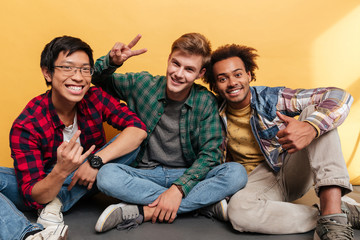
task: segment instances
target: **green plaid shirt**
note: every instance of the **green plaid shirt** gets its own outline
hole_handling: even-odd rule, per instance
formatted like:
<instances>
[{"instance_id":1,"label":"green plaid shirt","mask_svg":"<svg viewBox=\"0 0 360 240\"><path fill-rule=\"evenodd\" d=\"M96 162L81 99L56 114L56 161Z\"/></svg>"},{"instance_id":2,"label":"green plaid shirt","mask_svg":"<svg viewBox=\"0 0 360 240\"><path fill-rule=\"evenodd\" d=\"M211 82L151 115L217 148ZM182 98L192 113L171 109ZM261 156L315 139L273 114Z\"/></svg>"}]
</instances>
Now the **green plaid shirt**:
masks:
<instances>
[{"instance_id":1,"label":"green plaid shirt","mask_svg":"<svg viewBox=\"0 0 360 240\"><path fill-rule=\"evenodd\" d=\"M181 177L173 183L182 187L185 197L197 183L205 178L206 174L215 166L220 164L222 154L220 148L222 141L220 117L218 116L217 103L214 95L201 85L194 84L187 99L182 107L179 121L181 148L188 168ZM95 72L92 79L92 83L103 88L104 90L126 102L129 108L133 110L147 126L148 132L148 138L142 143L141 148L136 160L135 166L141 161L148 143L149 138L163 113L166 102L166 80L165 76L153 76L147 72L121 74L115 73L116 67L109 64L109 56L108 55L98 59L95 64Z\"/></svg>"}]
</instances>

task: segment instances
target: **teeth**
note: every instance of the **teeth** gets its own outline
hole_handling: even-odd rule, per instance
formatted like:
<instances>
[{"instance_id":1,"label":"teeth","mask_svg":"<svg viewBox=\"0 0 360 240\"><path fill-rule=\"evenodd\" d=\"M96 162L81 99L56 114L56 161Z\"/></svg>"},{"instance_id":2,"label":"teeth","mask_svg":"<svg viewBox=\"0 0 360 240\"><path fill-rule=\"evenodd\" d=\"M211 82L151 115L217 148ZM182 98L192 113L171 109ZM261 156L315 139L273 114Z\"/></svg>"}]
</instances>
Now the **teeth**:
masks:
<instances>
[{"instance_id":1,"label":"teeth","mask_svg":"<svg viewBox=\"0 0 360 240\"><path fill-rule=\"evenodd\" d=\"M82 87L76 86L69 86L67 88L71 89L72 90L79 91L83 88Z\"/></svg>"},{"instance_id":2,"label":"teeth","mask_svg":"<svg viewBox=\"0 0 360 240\"><path fill-rule=\"evenodd\" d=\"M238 90L231 91L228 93L233 94L237 93L241 90L240 89L236 89Z\"/></svg>"}]
</instances>

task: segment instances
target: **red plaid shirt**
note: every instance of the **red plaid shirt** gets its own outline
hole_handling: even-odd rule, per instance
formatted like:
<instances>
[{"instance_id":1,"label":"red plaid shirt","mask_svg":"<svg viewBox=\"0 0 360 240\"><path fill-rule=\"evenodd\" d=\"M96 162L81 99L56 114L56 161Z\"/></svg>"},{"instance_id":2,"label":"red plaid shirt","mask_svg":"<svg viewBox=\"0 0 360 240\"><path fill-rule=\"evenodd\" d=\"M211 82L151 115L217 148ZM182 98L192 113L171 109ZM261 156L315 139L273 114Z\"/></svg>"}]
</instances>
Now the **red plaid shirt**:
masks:
<instances>
[{"instance_id":1,"label":"red plaid shirt","mask_svg":"<svg viewBox=\"0 0 360 240\"><path fill-rule=\"evenodd\" d=\"M14 166L19 187L22 194L24 196L26 205L36 208L40 208L43 206L34 201L31 195L32 188L36 183L45 178L47 170L51 169L55 164L57 160L57 149L63 141L63 130L65 126L61 121L58 116L51 100L51 90L31 100L19 116L14 122L10 134L10 139L11 155L14 160ZM92 87L88 91L77 107L78 126L81 131L80 141L85 151L93 145L97 145L95 151L99 150L106 142L103 126L103 122L107 121L111 125L118 130L122 130L128 127L137 127L146 131L145 125L125 104L121 104L118 100L105 92L100 88Z\"/></svg>"}]
</instances>

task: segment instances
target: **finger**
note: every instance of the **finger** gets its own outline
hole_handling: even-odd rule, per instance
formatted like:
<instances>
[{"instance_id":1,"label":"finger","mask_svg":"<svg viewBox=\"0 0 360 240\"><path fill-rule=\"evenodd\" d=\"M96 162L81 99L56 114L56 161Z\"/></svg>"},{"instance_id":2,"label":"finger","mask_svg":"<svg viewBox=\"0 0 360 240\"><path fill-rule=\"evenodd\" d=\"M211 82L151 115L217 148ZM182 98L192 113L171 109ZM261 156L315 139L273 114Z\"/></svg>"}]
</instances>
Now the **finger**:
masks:
<instances>
[{"instance_id":1,"label":"finger","mask_svg":"<svg viewBox=\"0 0 360 240\"><path fill-rule=\"evenodd\" d=\"M75 154L74 152L74 158L73 158L76 162L76 163L80 165L82 164L84 160L82 160L81 155L83 151L83 147L79 145L78 149L77 147Z\"/></svg>"},{"instance_id":2,"label":"finger","mask_svg":"<svg viewBox=\"0 0 360 240\"><path fill-rule=\"evenodd\" d=\"M173 212L171 215L171 217L169 221L167 222L172 223L174 221L177 215L176 216L176 212Z\"/></svg>"},{"instance_id":3,"label":"finger","mask_svg":"<svg viewBox=\"0 0 360 240\"><path fill-rule=\"evenodd\" d=\"M81 133L81 130L78 130L73 136L70 140L67 145L67 148L72 149L75 144L77 143L76 141L79 137Z\"/></svg>"},{"instance_id":4,"label":"finger","mask_svg":"<svg viewBox=\"0 0 360 240\"><path fill-rule=\"evenodd\" d=\"M279 131L276 136L278 137L278 142L282 145L288 142L288 138L287 140L285 131Z\"/></svg>"},{"instance_id":5,"label":"finger","mask_svg":"<svg viewBox=\"0 0 360 240\"><path fill-rule=\"evenodd\" d=\"M141 38L142 37L141 34L138 34L128 45L128 46L130 49L137 44L137 43Z\"/></svg>"},{"instance_id":6,"label":"finger","mask_svg":"<svg viewBox=\"0 0 360 240\"><path fill-rule=\"evenodd\" d=\"M159 215L160 211L161 210L157 207L154 212L152 218L152 223L156 223L156 221Z\"/></svg>"},{"instance_id":7,"label":"finger","mask_svg":"<svg viewBox=\"0 0 360 240\"><path fill-rule=\"evenodd\" d=\"M152 208L152 207L156 207L157 206L159 202L159 198L158 197L155 201L147 205Z\"/></svg>"},{"instance_id":8,"label":"finger","mask_svg":"<svg viewBox=\"0 0 360 240\"><path fill-rule=\"evenodd\" d=\"M165 213L166 215L167 213L168 212L162 209L159 214L158 219L159 222L163 222L165 217Z\"/></svg>"},{"instance_id":9,"label":"finger","mask_svg":"<svg viewBox=\"0 0 360 240\"><path fill-rule=\"evenodd\" d=\"M281 112L276 112L277 116L283 121L284 121L286 125L291 121L294 119L291 117L289 117L285 115L280 113Z\"/></svg>"},{"instance_id":10,"label":"finger","mask_svg":"<svg viewBox=\"0 0 360 240\"><path fill-rule=\"evenodd\" d=\"M57 150L58 152L62 152L64 149L68 144L68 142L64 141L66 142L62 142L58 148Z\"/></svg>"},{"instance_id":11,"label":"finger","mask_svg":"<svg viewBox=\"0 0 360 240\"><path fill-rule=\"evenodd\" d=\"M94 151L95 147L95 145L92 145L82 156L81 154L80 161L82 162Z\"/></svg>"},{"instance_id":12,"label":"finger","mask_svg":"<svg viewBox=\"0 0 360 240\"><path fill-rule=\"evenodd\" d=\"M146 48L142 48L144 49L134 50L132 52L132 56L135 56L140 55L148 51L147 50Z\"/></svg>"},{"instance_id":13,"label":"finger","mask_svg":"<svg viewBox=\"0 0 360 240\"><path fill-rule=\"evenodd\" d=\"M279 143L280 141L284 141L284 139L283 139L286 135L286 134L285 130L282 130L278 131L278 133L276 135L278 138Z\"/></svg>"},{"instance_id":14,"label":"finger","mask_svg":"<svg viewBox=\"0 0 360 240\"><path fill-rule=\"evenodd\" d=\"M69 192L76 184L78 180L78 177L75 175L77 174L75 174L72 180L67 189L68 189Z\"/></svg>"},{"instance_id":15,"label":"finger","mask_svg":"<svg viewBox=\"0 0 360 240\"><path fill-rule=\"evenodd\" d=\"M164 217L164 220L167 222L169 222L170 218L171 220L172 212L171 211L167 211Z\"/></svg>"},{"instance_id":16,"label":"finger","mask_svg":"<svg viewBox=\"0 0 360 240\"><path fill-rule=\"evenodd\" d=\"M88 185L87 189L90 190L91 190L93 186L93 182L90 182Z\"/></svg>"},{"instance_id":17,"label":"finger","mask_svg":"<svg viewBox=\"0 0 360 240\"><path fill-rule=\"evenodd\" d=\"M286 151L291 154L292 154L300 150L296 148L292 148Z\"/></svg>"},{"instance_id":18,"label":"finger","mask_svg":"<svg viewBox=\"0 0 360 240\"><path fill-rule=\"evenodd\" d=\"M67 149L69 150L67 154L67 157L72 160L73 160L74 163L77 163L79 158L76 158L77 153L80 151L82 152L83 149L79 143L75 143L71 149Z\"/></svg>"}]
</instances>

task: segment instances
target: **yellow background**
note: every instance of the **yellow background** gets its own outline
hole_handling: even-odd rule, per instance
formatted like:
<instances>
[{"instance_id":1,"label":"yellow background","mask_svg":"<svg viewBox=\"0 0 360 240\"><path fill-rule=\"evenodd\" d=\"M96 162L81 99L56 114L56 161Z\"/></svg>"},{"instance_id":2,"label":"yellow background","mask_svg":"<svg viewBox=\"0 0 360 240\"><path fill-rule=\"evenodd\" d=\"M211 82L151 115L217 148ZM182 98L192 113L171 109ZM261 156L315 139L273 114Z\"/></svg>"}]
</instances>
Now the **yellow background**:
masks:
<instances>
[{"instance_id":1,"label":"yellow background","mask_svg":"<svg viewBox=\"0 0 360 240\"><path fill-rule=\"evenodd\" d=\"M182 34L188 32L201 32L211 40L214 49L226 43L235 43L248 45L258 49L259 56L256 85L284 86L295 88L309 88L327 86L335 86L343 88L350 92L355 99L349 117L339 129L345 158L349 165L349 171L353 183L360 184L360 151L357 143L360 130L360 1L356 0L227 0L222 1L200 0L133 0L129 1L115 0L104 0L100 1L90 0L38 0L30 1L13 0L2 2L0 10L0 24L1 28L0 51L1 85L2 89L0 115L0 166L12 166L8 137L12 123L29 100L47 90L39 68L40 54L45 44L57 36L68 35L79 37L92 46L95 59L107 53L116 41L127 43L140 32L143 36L136 48L148 47L148 53L131 59L122 67L121 72L147 70L154 74L164 74L171 43Z\"/></svg>"}]
</instances>

